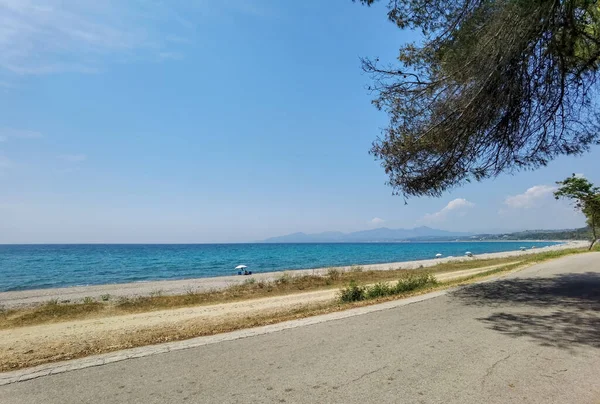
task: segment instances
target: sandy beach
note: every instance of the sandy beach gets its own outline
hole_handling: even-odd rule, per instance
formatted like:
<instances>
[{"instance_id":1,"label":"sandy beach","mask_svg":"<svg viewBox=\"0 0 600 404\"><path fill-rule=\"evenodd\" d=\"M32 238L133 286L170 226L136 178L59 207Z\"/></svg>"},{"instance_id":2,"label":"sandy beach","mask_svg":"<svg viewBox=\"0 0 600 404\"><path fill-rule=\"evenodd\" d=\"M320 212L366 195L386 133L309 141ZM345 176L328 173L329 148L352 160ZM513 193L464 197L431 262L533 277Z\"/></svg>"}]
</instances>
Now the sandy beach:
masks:
<instances>
[{"instance_id":1,"label":"sandy beach","mask_svg":"<svg viewBox=\"0 0 600 404\"><path fill-rule=\"evenodd\" d=\"M110 295L111 298L145 296L156 294L173 295L222 289L233 285L242 283L251 277L257 280L273 280L281 277L284 272L257 273L250 276L227 276L207 278L129 283L42 289L6 292L0 293L0 306L7 308L14 308L34 305L56 299L60 302L78 302L88 297L99 301L103 295ZM587 247L589 243L585 241L570 241L562 244L523 251L512 251L496 253L480 254L472 258L466 257L448 257L444 258L379 264L363 265L364 270L371 270L382 271L401 268L406 269L415 269L421 267L430 267L440 263L482 259L517 257L524 255L562 249ZM295 275L312 274L325 275L330 268L295 270L288 272ZM335 267L341 271L349 271L351 266Z\"/></svg>"},{"instance_id":2,"label":"sandy beach","mask_svg":"<svg viewBox=\"0 0 600 404\"><path fill-rule=\"evenodd\" d=\"M295 293L286 295L265 297L235 302L196 306L112 316L90 316L90 318L5 329L0 329L0 368L0 373L21 363L33 365L57 358L65 359L74 356L88 355L96 351L111 350L115 347L125 348L139 344L139 338L148 338L143 345L155 342L157 338L188 333L200 335L209 334L211 329L218 330L230 323L268 316L275 316L301 308L317 307L335 300L338 292L337 288ZM436 278L442 283L499 268L501 264L497 265L439 274Z\"/></svg>"},{"instance_id":3,"label":"sandy beach","mask_svg":"<svg viewBox=\"0 0 600 404\"><path fill-rule=\"evenodd\" d=\"M72 319L48 318L38 323L0 329L0 372L129 348L185 339L203 335L212 335L229 331L335 311L345 308L336 303L341 282L336 286L319 290L291 289L288 294L250 297L246 299L184 306L166 307L135 312L122 312L111 310L112 304L102 305L107 310L94 311ZM251 278L267 280L281 278L282 272L260 274L253 276L237 276L174 281L83 287L4 293L0 297L5 298L13 307L33 305L53 299L76 302L86 296L100 301L102 294L111 294L110 302L117 296L140 296L156 294L160 290L162 294L185 294L192 290L216 289L243 282ZM447 282L464 279L508 266L508 271L519 271L526 267L526 256L556 250L585 247L586 242L577 242L530 250L488 254L482 254L474 258L461 257L363 266L363 270L383 271L402 268L409 269L432 266L436 264L471 260L466 269L444 267L441 272L436 272L435 277L442 289ZM328 267L322 269L294 271L293 274L323 274L327 280ZM491 258L508 258L501 263L484 260ZM340 267L337 271L348 270L352 267ZM365 272L357 275L373 276Z\"/></svg>"}]
</instances>

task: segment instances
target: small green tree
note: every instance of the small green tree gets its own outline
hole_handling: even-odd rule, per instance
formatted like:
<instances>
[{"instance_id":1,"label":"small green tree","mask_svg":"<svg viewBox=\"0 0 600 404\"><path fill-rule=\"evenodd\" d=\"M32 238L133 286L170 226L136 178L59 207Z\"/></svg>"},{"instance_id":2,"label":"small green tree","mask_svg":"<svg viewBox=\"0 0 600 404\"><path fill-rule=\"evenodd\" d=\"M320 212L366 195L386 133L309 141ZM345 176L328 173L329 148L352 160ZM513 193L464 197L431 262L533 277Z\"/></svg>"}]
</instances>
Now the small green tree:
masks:
<instances>
[{"instance_id":1,"label":"small green tree","mask_svg":"<svg viewBox=\"0 0 600 404\"><path fill-rule=\"evenodd\" d=\"M559 188L554 193L555 199L564 198L572 200L575 208L583 213L587 219L587 223L591 229L593 238L589 249L591 250L598 237L597 233L600 226L600 187L595 186L585 178L574 174L562 181L558 181Z\"/></svg>"}]
</instances>

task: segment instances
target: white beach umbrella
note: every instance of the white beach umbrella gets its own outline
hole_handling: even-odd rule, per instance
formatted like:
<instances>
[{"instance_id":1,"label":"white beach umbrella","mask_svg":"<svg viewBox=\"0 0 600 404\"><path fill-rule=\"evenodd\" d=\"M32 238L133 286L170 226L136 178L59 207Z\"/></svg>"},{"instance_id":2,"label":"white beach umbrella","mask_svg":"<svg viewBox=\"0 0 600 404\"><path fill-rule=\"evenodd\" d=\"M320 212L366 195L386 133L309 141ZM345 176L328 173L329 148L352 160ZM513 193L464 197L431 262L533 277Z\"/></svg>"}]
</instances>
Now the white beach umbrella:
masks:
<instances>
[{"instance_id":1,"label":"white beach umbrella","mask_svg":"<svg viewBox=\"0 0 600 404\"><path fill-rule=\"evenodd\" d=\"M441 255L443 254L439 253L437 255L436 253L436 258L439 258L443 256Z\"/></svg>"},{"instance_id":2,"label":"white beach umbrella","mask_svg":"<svg viewBox=\"0 0 600 404\"><path fill-rule=\"evenodd\" d=\"M464 254L467 256L471 257L473 255L472 252L468 251Z\"/></svg>"},{"instance_id":3,"label":"white beach umbrella","mask_svg":"<svg viewBox=\"0 0 600 404\"><path fill-rule=\"evenodd\" d=\"M237 265L239 266L235 267L235 269L244 269L248 267L245 265Z\"/></svg>"}]
</instances>

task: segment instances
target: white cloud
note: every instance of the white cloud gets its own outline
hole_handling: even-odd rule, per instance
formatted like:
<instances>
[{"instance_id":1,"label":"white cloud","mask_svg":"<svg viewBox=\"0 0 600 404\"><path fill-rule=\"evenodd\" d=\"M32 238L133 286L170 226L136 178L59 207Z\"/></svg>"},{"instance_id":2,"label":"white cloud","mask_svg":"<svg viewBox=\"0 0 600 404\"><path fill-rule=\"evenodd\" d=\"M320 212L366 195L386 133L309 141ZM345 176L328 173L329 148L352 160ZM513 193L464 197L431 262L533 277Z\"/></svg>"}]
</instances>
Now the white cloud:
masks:
<instances>
[{"instance_id":1,"label":"white cloud","mask_svg":"<svg viewBox=\"0 0 600 404\"><path fill-rule=\"evenodd\" d=\"M110 10L111 6L107 3L101 5L95 2L85 2L50 0L0 0L0 66L6 70L19 74L41 74L67 70L78 70L85 67L86 63L74 62L54 62L60 59L68 59L72 51L76 50L93 54L108 50L132 48L137 40L136 35L129 33L125 26L120 26L116 17Z\"/></svg>"},{"instance_id":2,"label":"white cloud","mask_svg":"<svg viewBox=\"0 0 600 404\"><path fill-rule=\"evenodd\" d=\"M47 74L62 72L72 72L93 73L98 71L103 57L109 55L119 55L130 58L135 51L143 50L149 53L164 52L167 43L166 34L161 33L159 27L164 27L163 21L172 21L170 28L176 31L181 30L181 25L185 20L172 11L170 2L146 1L137 0L127 1L35 0L0 0L0 67L6 71L21 75Z\"/></svg>"},{"instance_id":3,"label":"white cloud","mask_svg":"<svg viewBox=\"0 0 600 404\"><path fill-rule=\"evenodd\" d=\"M8 128L0 128L0 142L5 142L12 138L13 139L34 139L41 138L42 134L39 132L28 130L24 130Z\"/></svg>"},{"instance_id":4,"label":"white cloud","mask_svg":"<svg viewBox=\"0 0 600 404\"><path fill-rule=\"evenodd\" d=\"M71 0L0 0L0 71L21 75L49 74L63 72L95 73L99 71L106 62L106 56L117 57L117 60L143 58L150 60L164 59L176 59L177 51L193 42L188 38L197 36L198 26L209 18L213 19L221 14L234 12L258 16L261 10L247 4L246 0L234 0L214 2L178 0L162 1L131 0L127 1L113 0L93 1Z\"/></svg>"},{"instance_id":5,"label":"white cloud","mask_svg":"<svg viewBox=\"0 0 600 404\"><path fill-rule=\"evenodd\" d=\"M556 189L556 187L547 185L537 185L527 189L524 193L517 195L509 196L505 199L504 204L511 208L515 209L524 208L531 208L535 206L552 194Z\"/></svg>"},{"instance_id":6,"label":"white cloud","mask_svg":"<svg viewBox=\"0 0 600 404\"><path fill-rule=\"evenodd\" d=\"M384 223L385 221L385 220L378 217L373 217L375 218L371 219L369 223L373 225L380 225Z\"/></svg>"},{"instance_id":7,"label":"white cloud","mask_svg":"<svg viewBox=\"0 0 600 404\"><path fill-rule=\"evenodd\" d=\"M443 208L439 211L431 214L426 214L423 219L423 221L428 222L436 222L445 220L450 213L454 211L460 212L464 214L466 210L475 206L475 204L463 198L458 198L451 201Z\"/></svg>"},{"instance_id":8,"label":"white cloud","mask_svg":"<svg viewBox=\"0 0 600 404\"><path fill-rule=\"evenodd\" d=\"M66 154L68 155L63 155L59 156L60 159L67 162L72 163L77 163L85 161L88 157L84 154Z\"/></svg>"}]
</instances>

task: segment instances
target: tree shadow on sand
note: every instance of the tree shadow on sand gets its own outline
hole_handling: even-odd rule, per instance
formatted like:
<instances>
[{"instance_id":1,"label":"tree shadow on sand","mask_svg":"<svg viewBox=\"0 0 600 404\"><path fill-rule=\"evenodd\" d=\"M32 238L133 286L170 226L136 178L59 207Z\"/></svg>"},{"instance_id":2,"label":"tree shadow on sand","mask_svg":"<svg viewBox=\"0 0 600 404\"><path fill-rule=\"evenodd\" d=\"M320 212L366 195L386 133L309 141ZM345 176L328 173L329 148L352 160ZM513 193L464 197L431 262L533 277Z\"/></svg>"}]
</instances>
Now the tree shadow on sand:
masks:
<instances>
[{"instance_id":1,"label":"tree shadow on sand","mask_svg":"<svg viewBox=\"0 0 600 404\"><path fill-rule=\"evenodd\" d=\"M546 278L532 278L510 279L478 284L462 288L451 294L467 305L494 307L507 309L479 319L492 329L513 337L530 337L545 346L551 346L568 349L578 346L588 346L600 349L600 273L568 274Z\"/></svg>"}]
</instances>

